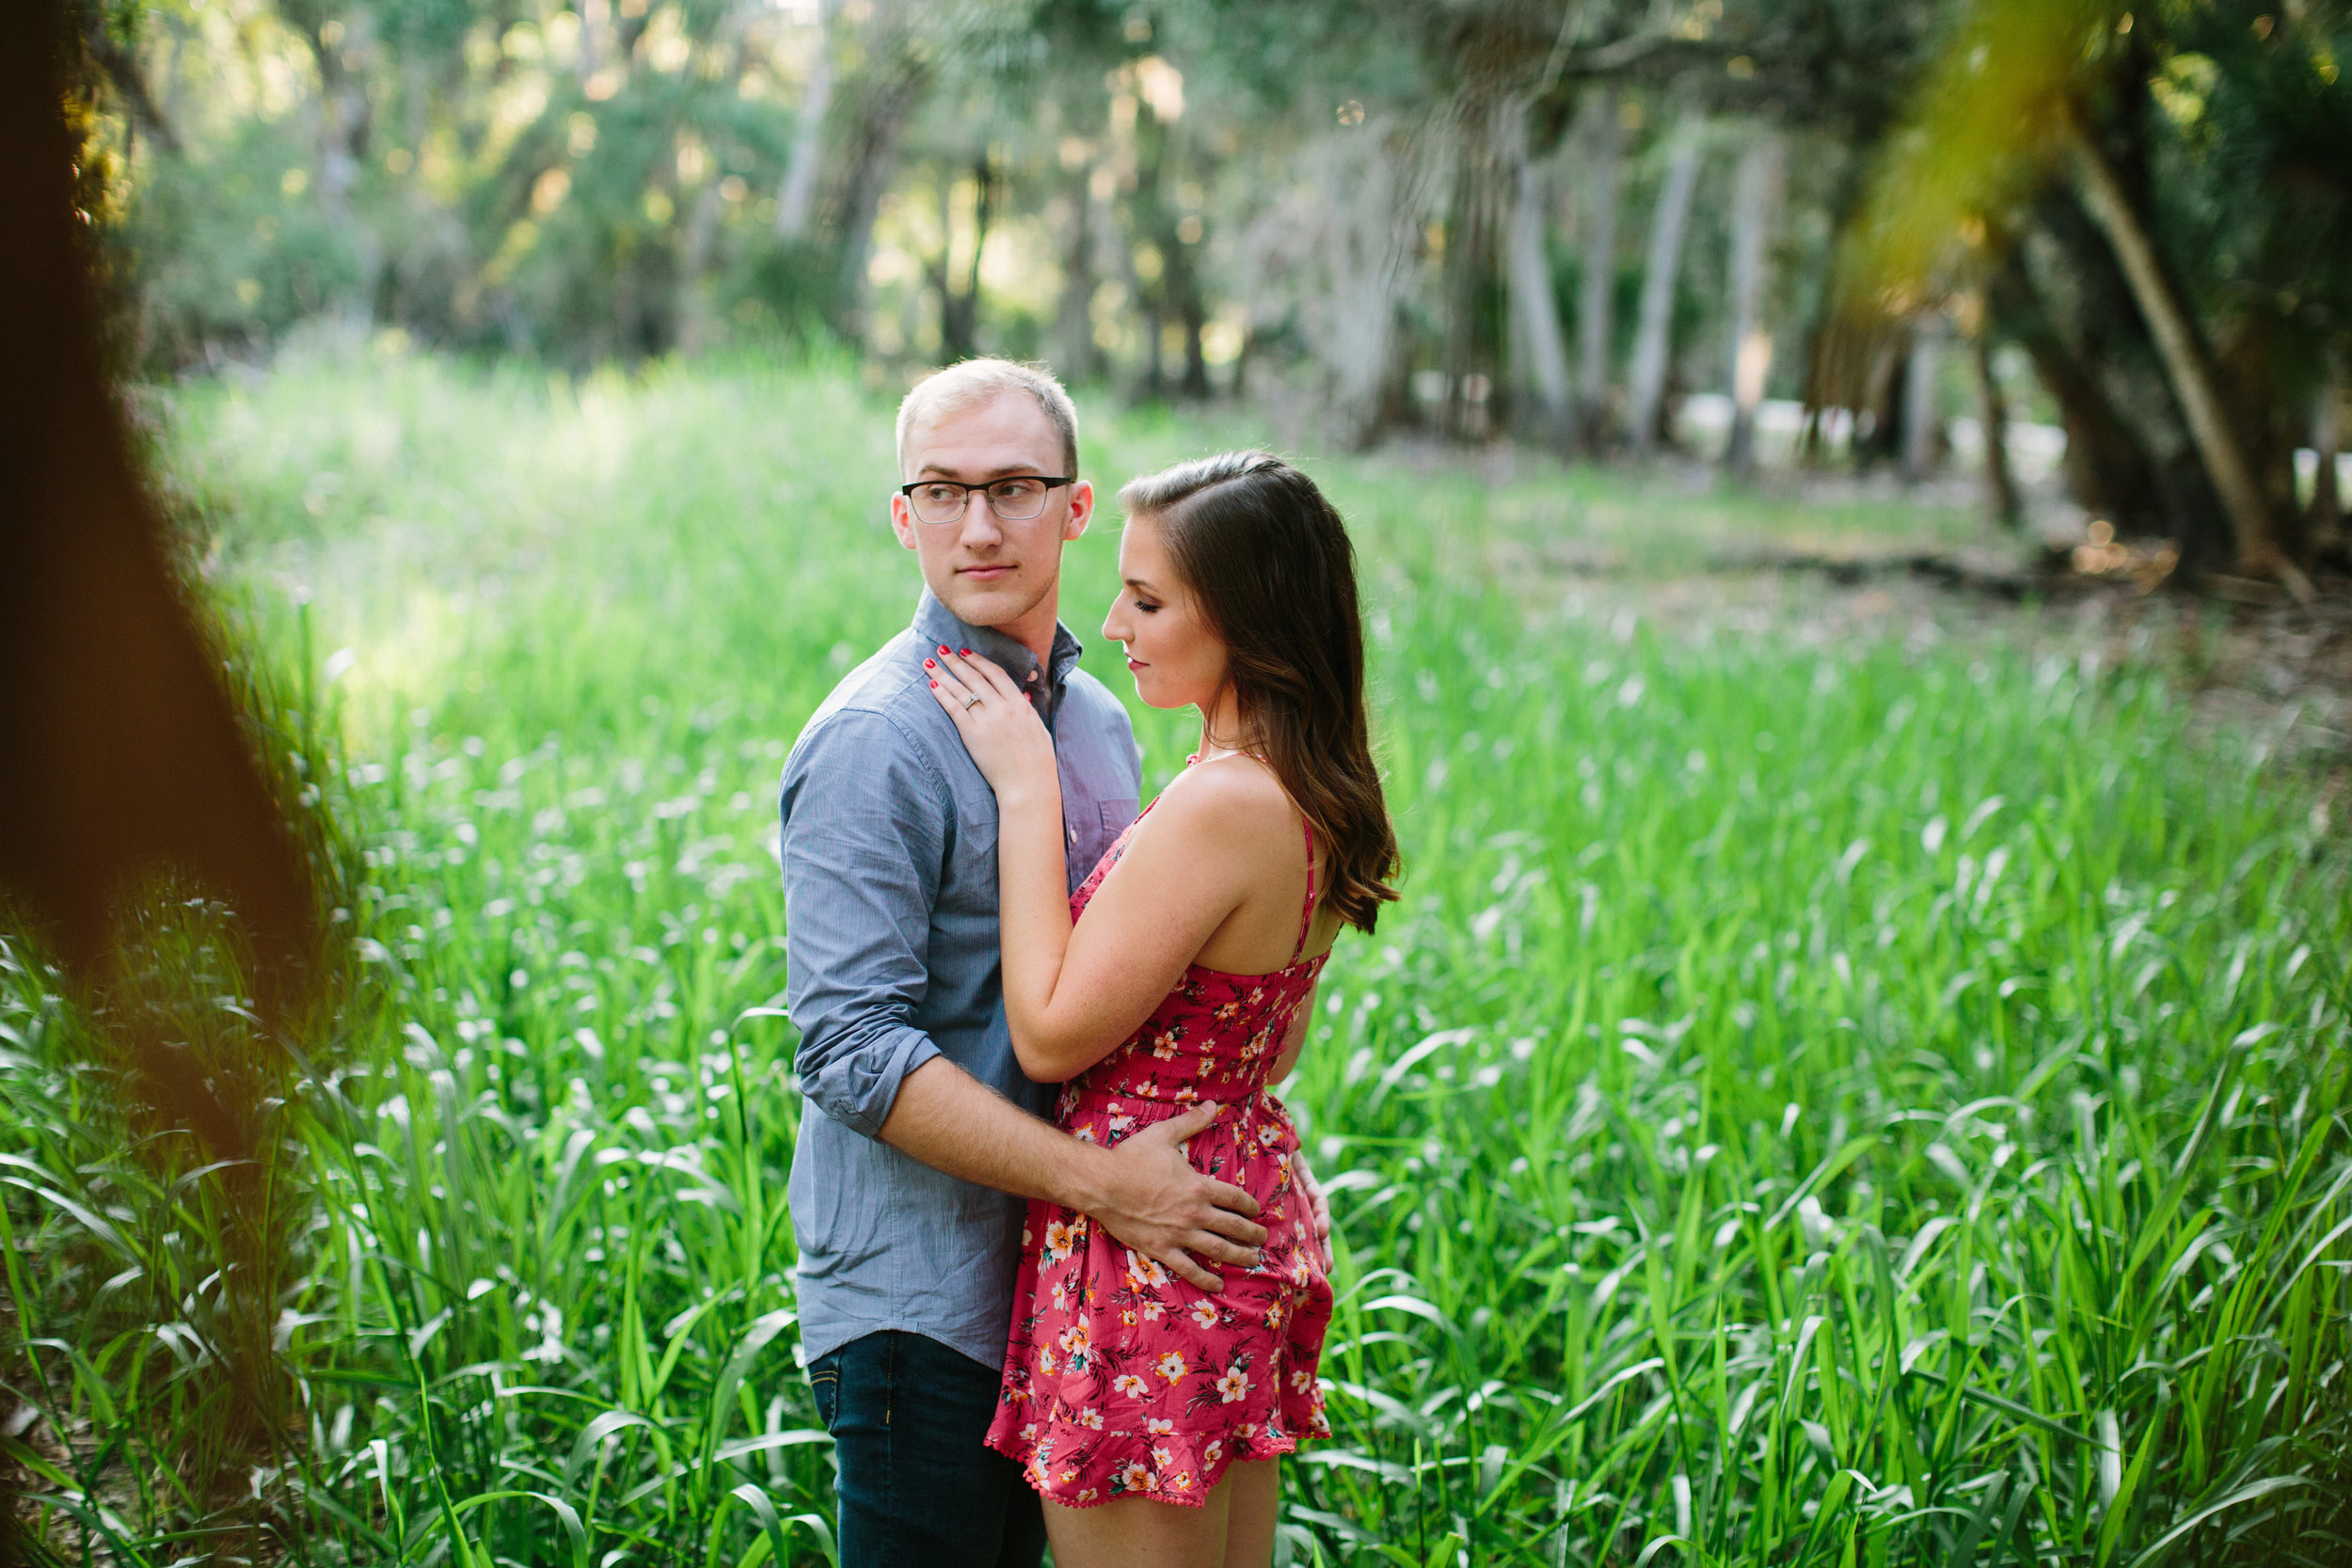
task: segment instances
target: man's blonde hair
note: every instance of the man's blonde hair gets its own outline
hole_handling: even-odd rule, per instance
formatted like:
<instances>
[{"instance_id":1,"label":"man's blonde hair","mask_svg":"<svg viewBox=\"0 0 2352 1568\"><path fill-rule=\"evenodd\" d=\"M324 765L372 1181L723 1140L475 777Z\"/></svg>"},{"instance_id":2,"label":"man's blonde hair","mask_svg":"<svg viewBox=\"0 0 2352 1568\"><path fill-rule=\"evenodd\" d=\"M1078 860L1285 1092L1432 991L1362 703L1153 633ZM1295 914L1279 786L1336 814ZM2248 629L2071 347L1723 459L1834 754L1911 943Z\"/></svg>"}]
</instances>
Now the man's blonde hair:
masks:
<instances>
[{"instance_id":1,"label":"man's blonde hair","mask_svg":"<svg viewBox=\"0 0 2352 1568\"><path fill-rule=\"evenodd\" d=\"M1045 367L987 357L964 360L922 378L906 394L897 414L896 437L900 471L904 473L910 435L918 424L976 407L1005 394L1022 394L1033 399L1046 416L1062 444L1065 475L1074 478L1078 475L1077 423L1073 404L1057 377Z\"/></svg>"}]
</instances>

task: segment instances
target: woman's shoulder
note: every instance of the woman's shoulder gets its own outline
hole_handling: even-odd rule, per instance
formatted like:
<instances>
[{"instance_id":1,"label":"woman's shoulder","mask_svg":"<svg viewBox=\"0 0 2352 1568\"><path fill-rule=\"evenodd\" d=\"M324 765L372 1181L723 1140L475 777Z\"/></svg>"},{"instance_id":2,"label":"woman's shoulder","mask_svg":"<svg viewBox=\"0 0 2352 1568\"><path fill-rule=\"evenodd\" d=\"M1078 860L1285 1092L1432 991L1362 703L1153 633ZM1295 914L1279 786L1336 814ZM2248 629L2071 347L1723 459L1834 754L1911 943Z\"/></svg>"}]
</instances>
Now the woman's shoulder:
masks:
<instances>
[{"instance_id":1,"label":"woman's shoulder","mask_svg":"<svg viewBox=\"0 0 2352 1568\"><path fill-rule=\"evenodd\" d=\"M1189 768L1164 790L1156 810L1190 823L1226 832L1296 828L1297 810L1269 767L1252 756L1233 754L1200 762Z\"/></svg>"}]
</instances>

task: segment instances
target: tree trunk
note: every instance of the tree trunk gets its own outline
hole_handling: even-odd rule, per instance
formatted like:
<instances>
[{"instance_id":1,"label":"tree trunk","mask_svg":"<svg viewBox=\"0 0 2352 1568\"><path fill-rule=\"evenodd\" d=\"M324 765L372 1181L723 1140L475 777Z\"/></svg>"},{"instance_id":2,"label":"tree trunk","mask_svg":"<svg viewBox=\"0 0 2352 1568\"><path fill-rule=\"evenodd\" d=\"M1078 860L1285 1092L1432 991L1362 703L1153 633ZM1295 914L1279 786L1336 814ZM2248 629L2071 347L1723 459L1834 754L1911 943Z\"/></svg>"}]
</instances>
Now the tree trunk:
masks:
<instances>
[{"instance_id":1,"label":"tree trunk","mask_svg":"<svg viewBox=\"0 0 2352 1568\"><path fill-rule=\"evenodd\" d=\"M362 327L369 323L382 264L382 246L371 230L353 211L350 198L367 156L373 119L363 76L344 63L370 49L369 14L355 10L347 22L317 0L289 5L281 2L281 13L295 28L309 47L319 76L319 206L329 225L352 248L359 277L354 298L342 303L344 310Z\"/></svg>"},{"instance_id":2,"label":"tree trunk","mask_svg":"<svg viewBox=\"0 0 2352 1568\"><path fill-rule=\"evenodd\" d=\"M1184 369L1176 390L1184 398L1204 402L1210 394L1203 339L1207 309L1197 259L1200 247L1200 230L1189 243L1184 236L1184 218L1165 198L1169 171L1163 168L1154 182L1153 213L1157 220L1155 239L1163 262L1159 288L1163 320L1172 317L1182 336ZM1173 128L1164 129L1164 156L1179 159L1177 174L1185 173L1188 146L1178 147Z\"/></svg>"},{"instance_id":3,"label":"tree trunk","mask_svg":"<svg viewBox=\"0 0 2352 1568\"><path fill-rule=\"evenodd\" d=\"M718 311L711 274L722 205L723 165L708 148L705 148L699 185L681 232L675 310L678 350L691 356L709 348L719 336ZM720 64L716 80L731 92L740 81L746 62L743 38L750 15L739 4L730 4L720 17L711 37Z\"/></svg>"},{"instance_id":4,"label":"tree trunk","mask_svg":"<svg viewBox=\"0 0 2352 1568\"><path fill-rule=\"evenodd\" d=\"M1654 214L1646 259L1629 382L1630 437L1636 454L1648 454L1657 444L1671 344L1672 314L1680 257L1700 158L1692 127L1686 124L1677 135L1677 147L1671 156L1666 180Z\"/></svg>"},{"instance_id":5,"label":"tree trunk","mask_svg":"<svg viewBox=\"0 0 2352 1568\"><path fill-rule=\"evenodd\" d=\"M2308 601L2312 594L2308 578L2280 546L2270 516L2238 439L2230 423L2195 326L2166 277L2149 233L2105 158L2077 126L2071 131L2072 150L2087 210L2112 245L2156 344L2201 457L2234 530L2239 569L2249 575L2277 578L2297 600Z\"/></svg>"},{"instance_id":6,"label":"tree trunk","mask_svg":"<svg viewBox=\"0 0 2352 1568\"><path fill-rule=\"evenodd\" d=\"M2234 558L2233 533L2183 417L2165 368L2111 245L2086 211L2072 182L2048 189L1986 283L1986 301L1999 337L2026 350L2039 380L2058 404L2066 434L2064 467L2071 494L2091 515L2110 518L2119 534L2162 534L2180 546L2180 569L2191 574L2226 568Z\"/></svg>"},{"instance_id":7,"label":"tree trunk","mask_svg":"<svg viewBox=\"0 0 2352 1568\"><path fill-rule=\"evenodd\" d=\"M1527 107L1522 101L1508 107L1505 122L1505 161L1513 181L1513 204L1507 242L1508 285L1521 372L1520 384L1539 399L1544 431L1549 443L1564 450L1568 446L1573 412L1567 358L1546 246L1546 210L1542 174L1528 151Z\"/></svg>"},{"instance_id":8,"label":"tree trunk","mask_svg":"<svg viewBox=\"0 0 2352 1568\"><path fill-rule=\"evenodd\" d=\"M2312 543L2319 548L2331 548L2341 542L2344 512L2338 481L2337 459L2341 444L2340 416L2344 391L2341 359L2332 348L2323 350L2324 373L2312 423L2312 439L2317 461L2310 515Z\"/></svg>"},{"instance_id":9,"label":"tree trunk","mask_svg":"<svg viewBox=\"0 0 2352 1568\"><path fill-rule=\"evenodd\" d=\"M794 141L779 190L774 232L779 240L796 244L806 237L818 185L823 131L833 94L833 24L840 0L826 0L819 12L818 40L808 77L796 114Z\"/></svg>"},{"instance_id":10,"label":"tree trunk","mask_svg":"<svg viewBox=\"0 0 2352 1568\"><path fill-rule=\"evenodd\" d=\"M1444 283L1443 365L1448 388L1443 422L1447 436L1462 440L1483 439L1489 434L1496 339L1486 309L1497 272L1495 207L1499 174L1492 109L1483 107L1462 115L1454 125L1454 181L1445 230L1442 261Z\"/></svg>"},{"instance_id":11,"label":"tree trunk","mask_svg":"<svg viewBox=\"0 0 2352 1568\"><path fill-rule=\"evenodd\" d=\"M1581 282L1578 315L1581 438L1589 450L1599 451L1608 439L1608 406L1613 342L1613 313L1616 271L1624 136L1616 91L1605 88L1597 97L1590 137L1590 159L1585 181L1589 225Z\"/></svg>"},{"instance_id":12,"label":"tree trunk","mask_svg":"<svg viewBox=\"0 0 2352 1568\"><path fill-rule=\"evenodd\" d=\"M1210 396L1211 388L1206 368L1204 336L1206 318L1205 302L1193 269L1186 267L1184 277L1184 286L1178 294L1177 307L1184 335L1184 369L1180 389L1183 397L1204 402Z\"/></svg>"},{"instance_id":13,"label":"tree trunk","mask_svg":"<svg viewBox=\"0 0 2352 1568\"><path fill-rule=\"evenodd\" d=\"M1094 263L1095 229L1090 167L1083 164L1072 173L1067 197L1069 214L1062 254L1061 278L1055 331L1057 370L1066 382L1075 385L1092 381L1100 372L1100 351L1094 340L1092 304L1098 282Z\"/></svg>"},{"instance_id":14,"label":"tree trunk","mask_svg":"<svg viewBox=\"0 0 2352 1568\"><path fill-rule=\"evenodd\" d=\"M954 363L977 355L977 340L980 261L991 224L994 181L991 158L984 150L976 159L971 170L975 195L971 254L959 290L953 262L955 182L942 181L940 209L944 247L936 263L928 268L940 303L941 356L943 362Z\"/></svg>"},{"instance_id":15,"label":"tree trunk","mask_svg":"<svg viewBox=\"0 0 2352 1568\"><path fill-rule=\"evenodd\" d=\"M867 282L866 276L875 217L891 178L899 135L930 83L929 57L917 53L900 6L877 6L861 42L868 67L859 84L846 138L836 198L826 204L834 216L831 224L813 226L817 236L829 237L836 249L831 316L836 333L852 342L863 340Z\"/></svg>"},{"instance_id":16,"label":"tree trunk","mask_svg":"<svg viewBox=\"0 0 2352 1568\"><path fill-rule=\"evenodd\" d=\"M1915 326L1911 352L1904 367L1900 472L1905 483L1919 483L1930 477L1936 464L1942 430L1937 393L1941 358L1942 334L1932 322Z\"/></svg>"},{"instance_id":17,"label":"tree trunk","mask_svg":"<svg viewBox=\"0 0 2352 1568\"><path fill-rule=\"evenodd\" d=\"M1988 519L2004 531L2016 532L2022 527L2023 506L2009 460L2007 445L2009 421L2008 400L1995 373L1990 332L1980 325L1970 344L1984 448L1984 499Z\"/></svg>"},{"instance_id":18,"label":"tree trunk","mask_svg":"<svg viewBox=\"0 0 2352 1568\"><path fill-rule=\"evenodd\" d=\"M575 64L577 82L583 88L600 68L604 34L610 24L610 0L580 0L579 10L580 19L579 46Z\"/></svg>"},{"instance_id":19,"label":"tree trunk","mask_svg":"<svg viewBox=\"0 0 2352 1568\"><path fill-rule=\"evenodd\" d=\"M706 177L695 197L681 236L677 303L677 349L691 356L709 348L717 337L717 314L708 276L722 198L717 178Z\"/></svg>"},{"instance_id":20,"label":"tree trunk","mask_svg":"<svg viewBox=\"0 0 2352 1568\"><path fill-rule=\"evenodd\" d=\"M1733 417L1724 460L1726 469L1742 476L1754 471L1756 414L1766 386L1773 342L1760 320L1768 237L1782 179L1783 150L1779 135L1759 131L1742 151L1738 169L1733 204L1728 310L1731 323L1727 356L1732 388Z\"/></svg>"}]
</instances>

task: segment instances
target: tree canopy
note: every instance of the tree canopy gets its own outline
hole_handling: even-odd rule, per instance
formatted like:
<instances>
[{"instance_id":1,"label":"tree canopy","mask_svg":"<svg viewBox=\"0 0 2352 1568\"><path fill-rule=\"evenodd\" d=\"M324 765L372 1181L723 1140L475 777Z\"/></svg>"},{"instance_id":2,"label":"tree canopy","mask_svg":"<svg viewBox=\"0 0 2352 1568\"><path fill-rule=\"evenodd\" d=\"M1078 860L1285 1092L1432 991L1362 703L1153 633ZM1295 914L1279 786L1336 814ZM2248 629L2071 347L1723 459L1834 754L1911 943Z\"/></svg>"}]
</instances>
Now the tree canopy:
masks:
<instances>
[{"instance_id":1,"label":"tree canopy","mask_svg":"<svg viewBox=\"0 0 2352 1568\"><path fill-rule=\"evenodd\" d=\"M1947 343L1974 356L1988 420L2020 400L2064 425L2074 497L2121 531L2173 539L2189 564L2299 578L2336 535L2332 469L2303 506L2293 454L2333 426L2352 315L2352 9L2338 0L1370 0L1366 4L1051 0L80 0L87 194L122 303L124 354L156 371L259 352L321 318L447 347L585 366L781 335L842 342L882 371L986 351L1035 357L1143 396L1210 397L1267 374L1301 389L1353 440L1415 423L1463 440L1513 433L1593 451L1652 448L1690 392L1803 399L1818 451L1827 410L1850 414L1856 461L1918 464L1933 443Z\"/></svg>"}]
</instances>

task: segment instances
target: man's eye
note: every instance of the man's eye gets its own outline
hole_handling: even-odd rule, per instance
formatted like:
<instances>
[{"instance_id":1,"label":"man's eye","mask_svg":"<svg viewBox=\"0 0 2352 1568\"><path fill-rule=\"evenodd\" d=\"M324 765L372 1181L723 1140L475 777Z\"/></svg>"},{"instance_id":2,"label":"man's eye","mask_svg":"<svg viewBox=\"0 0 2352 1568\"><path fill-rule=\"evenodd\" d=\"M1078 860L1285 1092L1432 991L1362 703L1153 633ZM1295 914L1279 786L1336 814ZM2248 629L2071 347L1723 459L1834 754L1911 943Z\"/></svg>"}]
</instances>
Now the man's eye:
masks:
<instances>
[{"instance_id":1,"label":"man's eye","mask_svg":"<svg viewBox=\"0 0 2352 1568\"><path fill-rule=\"evenodd\" d=\"M957 498L960 493L955 487L944 485L931 485L924 487L917 492L918 499L928 503L946 504Z\"/></svg>"},{"instance_id":2,"label":"man's eye","mask_svg":"<svg viewBox=\"0 0 2352 1568\"><path fill-rule=\"evenodd\" d=\"M1037 481L1030 479L1013 479L1000 482L991 487L992 494L998 499L1009 501L1025 501L1033 499L1041 493L1042 487Z\"/></svg>"}]
</instances>

